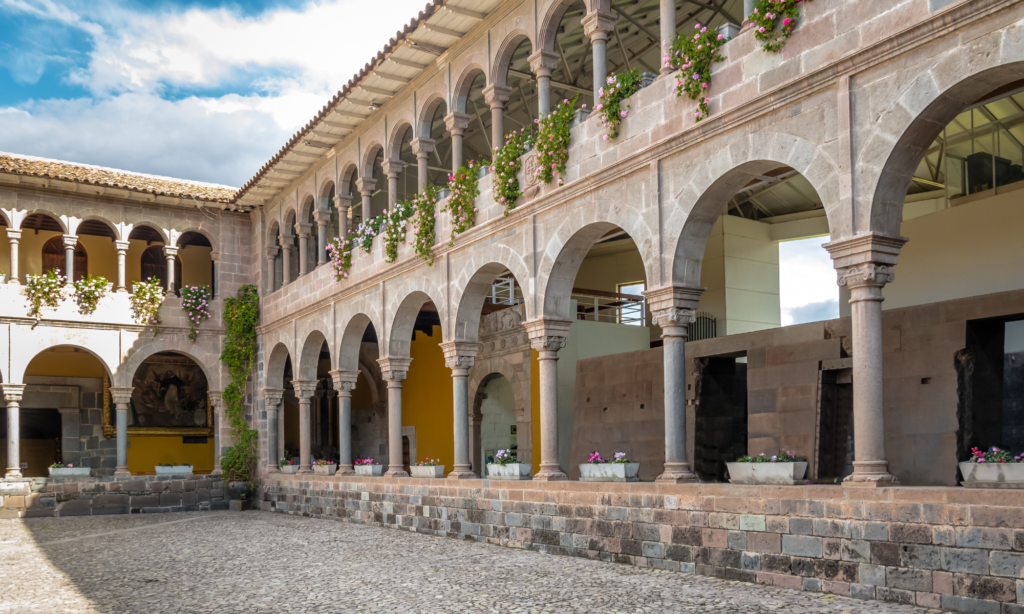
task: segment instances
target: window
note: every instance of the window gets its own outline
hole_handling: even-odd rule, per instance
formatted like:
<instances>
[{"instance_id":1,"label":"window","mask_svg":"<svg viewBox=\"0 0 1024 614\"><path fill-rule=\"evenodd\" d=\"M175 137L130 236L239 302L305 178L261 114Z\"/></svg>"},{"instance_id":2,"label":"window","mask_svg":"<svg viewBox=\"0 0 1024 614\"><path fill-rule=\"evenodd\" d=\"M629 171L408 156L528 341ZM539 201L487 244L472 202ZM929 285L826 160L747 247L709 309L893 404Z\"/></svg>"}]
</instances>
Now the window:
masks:
<instances>
[{"instance_id":1,"label":"window","mask_svg":"<svg viewBox=\"0 0 1024 614\"><path fill-rule=\"evenodd\" d=\"M618 323L623 324L641 326L645 326L645 300L642 294L646 287L645 281L639 281L621 284L617 284L617 293L624 296L619 296L620 302L618 312Z\"/></svg>"}]
</instances>

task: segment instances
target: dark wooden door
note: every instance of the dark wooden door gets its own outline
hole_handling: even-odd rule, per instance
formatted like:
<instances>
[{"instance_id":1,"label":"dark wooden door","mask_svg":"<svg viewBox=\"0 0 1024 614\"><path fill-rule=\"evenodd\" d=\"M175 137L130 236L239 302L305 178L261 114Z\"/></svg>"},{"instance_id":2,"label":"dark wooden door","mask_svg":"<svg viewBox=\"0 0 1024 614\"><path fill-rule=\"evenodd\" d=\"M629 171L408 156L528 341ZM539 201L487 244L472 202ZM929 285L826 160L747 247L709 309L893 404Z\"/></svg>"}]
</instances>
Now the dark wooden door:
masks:
<instances>
[{"instance_id":1,"label":"dark wooden door","mask_svg":"<svg viewBox=\"0 0 1024 614\"><path fill-rule=\"evenodd\" d=\"M167 273L167 260L163 250L163 246L155 245L146 249L141 258L141 277L143 281L156 278L161 280L161 285L166 287ZM181 285L181 262L180 257L175 256L175 272L174 289L176 293L180 289Z\"/></svg>"},{"instance_id":2,"label":"dark wooden door","mask_svg":"<svg viewBox=\"0 0 1024 614\"><path fill-rule=\"evenodd\" d=\"M411 463L410 456L410 439L406 436L402 436L403 459L403 463L404 469L408 474L410 471L410 467Z\"/></svg>"},{"instance_id":3,"label":"dark wooden door","mask_svg":"<svg viewBox=\"0 0 1024 614\"><path fill-rule=\"evenodd\" d=\"M44 246L42 256L43 274L55 268L62 276L66 276L66 253L62 237L58 236L50 239ZM85 277L88 273L88 256L84 247L79 241L75 247L73 263L74 271L74 277L72 281L77 281Z\"/></svg>"}]
</instances>

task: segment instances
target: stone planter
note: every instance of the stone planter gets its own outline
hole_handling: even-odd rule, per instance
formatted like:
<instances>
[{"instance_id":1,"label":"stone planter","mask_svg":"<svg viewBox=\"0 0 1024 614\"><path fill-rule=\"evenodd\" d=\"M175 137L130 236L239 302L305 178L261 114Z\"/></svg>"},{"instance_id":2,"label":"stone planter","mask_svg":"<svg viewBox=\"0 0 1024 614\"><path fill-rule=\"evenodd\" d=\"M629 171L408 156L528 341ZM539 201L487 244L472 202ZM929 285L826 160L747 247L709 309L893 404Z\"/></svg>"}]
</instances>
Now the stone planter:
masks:
<instances>
[{"instance_id":1,"label":"stone planter","mask_svg":"<svg viewBox=\"0 0 1024 614\"><path fill-rule=\"evenodd\" d=\"M582 463L579 465L581 476L579 481L588 482L635 482L639 481L638 475L639 463L602 463L598 464L586 463Z\"/></svg>"},{"instance_id":2,"label":"stone planter","mask_svg":"<svg viewBox=\"0 0 1024 614\"><path fill-rule=\"evenodd\" d=\"M795 485L802 484L807 468L808 462L779 462L747 463L731 462L727 464L731 483L740 484L756 484Z\"/></svg>"},{"instance_id":3,"label":"stone planter","mask_svg":"<svg viewBox=\"0 0 1024 614\"><path fill-rule=\"evenodd\" d=\"M991 488L1014 489L1024 488L1024 463L986 463L960 462L959 467L964 479L962 486L969 488Z\"/></svg>"},{"instance_id":4,"label":"stone planter","mask_svg":"<svg viewBox=\"0 0 1024 614\"><path fill-rule=\"evenodd\" d=\"M300 465L287 465L279 466L280 472L284 474L295 475L298 471Z\"/></svg>"},{"instance_id":5,"label":"stone planter","mask_svg":"<svg viewBox=\"0 0 1024 614\"><path fill-rule=\"evenodd\" d=\"M337 468L337 464L330 464L326 465L313 465L312 467L314 474L319 475L325 475L332 476L336 474Z\"/></svg>"},{"instance_id":6,"label":"stone planter","mask_svg":"<svg viewBox=\"0 0 1024 614\"><path fill-rule=\"evenodd\" d=\"M228 484L226 491L227 496L229 501L252 501L253 488L250 483L242 481L236 481Z\"/></svg>"},{"instance_id":7,"label":"stone planter","mask_svg":"<svg viewBox=\"0 0 1024 614\"><path fill-rule=\"evenodd\" d=\"M190 465L178 465L174 466L156 466L155 471L156 475L191 475L193 471L193 467Z\"/></svg>"},{"instance_id":8,"label":"stone planter","mask_svg":"<svg viewBox=\"0 0 1024 614\"><path fill-rule=\"evenodd\" d=\"M531 479L532 469L532 464L528 463L512 463L505 465L490 463L487 466L487 476L489 479L506 480L527 480Z\"/></svg>"},{"instance_id":9,"label":"stone planter","mask_svg":"<svg viewBox=\"0 0 1024 614\"><path fill-rule=\"evenodd\" d=\"M48 468L50 478L51 477L66 477L75 476L79 477L91 475L91 469L87 467L77 467L69 468L65 467L55 468Z\"/></svg>"},{"instance_id":10,"label":"stone planter","mask_svg":"<svg viewBox=\"0 0 1024 614\"><path fill-rule=\"evenodd\" d=\"M354 467L356 475L378 477L382 476L383 470L383 466L378 464L373 465L358 465Z\"/></svg>"},{"instance_id":11,"label":"stone planter","mask_svg":"<svg viewBox=\"0 0 1024 614\"><path fill-rule=\"evenodd\" d=\"M410 471L411 477L418 478L443 478L445 466L443 465L436 466L411 466Z\"/></svg>"}]
</instances>

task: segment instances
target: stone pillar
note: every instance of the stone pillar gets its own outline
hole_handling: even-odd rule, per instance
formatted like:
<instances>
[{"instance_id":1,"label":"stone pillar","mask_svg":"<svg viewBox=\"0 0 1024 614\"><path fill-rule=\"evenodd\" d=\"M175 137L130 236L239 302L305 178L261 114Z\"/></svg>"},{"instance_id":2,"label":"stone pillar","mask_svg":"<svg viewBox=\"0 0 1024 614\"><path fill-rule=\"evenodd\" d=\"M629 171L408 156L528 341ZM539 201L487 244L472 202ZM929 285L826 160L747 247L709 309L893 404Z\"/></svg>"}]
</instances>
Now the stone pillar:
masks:
<instances>
[{"instance_id":1,"label":"stone pillar","mask_svg":"<svg viewBox=\"0 0 1024 614\"><path fill-rule=\"evenodd\" d=\"M123 293L127 292L126 283L126 255L130 245L130 241L115 241L115 246L117 257L117 269L118 273L117 281L114 288L114 292Z\"/></svg>"},{"instance_id":2,"label":"stone pillar","mask_svg":"<svg viewBox=\"0 0 1024 614\"><path fill-rule=\"evenodd\" d=\"M68 285L73 284L74 280L74 253L78 243L78 237L75 235L63 235L62 237L65 250L66 267L65 267L67 282Z\"/></svg>"},{"instance_id":3,"label":"stone pillar","mask_svg":"<svg viewBox=\"0 0 1024 614\"><path fill-rule=\"evenodd\" d=\"M469 415L471 410L468 397L468 371L473 365L480 346L478 342L452 341L441 344L447 367L452 369L453 385L454 462L452 471L448 475L448 479L473 479L477 477L471 468Z\"/></svg>"},{"instance_id":4,"label":"stone pillar","mask_svg":"<svg viewBox=\"0 0 1024 614\"><path fill-rule=\"evenodd\" d=\"M390 210L398 201L398 180L401 173L404 169L404 164L399 160L384 160L382 164L383 171L388 179L388 204L387 209Z\"/></svg>"},{"instance_id":5,"label":"stone pillar","mask_svg":"<svg viewBox=\"0 0 1024 614\"><path fill-rule=\"evenodd\" d=\"M316 267L324 266L327 262L327 254L326 250L328 239L328 228L330 220L330 211L323 209L318 209L313 212L313 218L317 225L317 243L318 247Z\"/></svg>"},{"instance_id":6,"label":"stone pillar","mask_svg":"<svg viewBox=\"0 0 1024 614\"><path fill-rule=\"evenodd\" d=\"M387 400L389 455L389 463L388 470L385 475L391 477L408 477L408 473L404 470L402 436L402 383L407 375L412 358L383 358L377 360L381 367L382 377L387 383Z\"/></svg>"},{"instance_id":7,"label":"stone pillar","mask_svg":"<svg viewBox=\"0 0 1024 614\"><path fill-rule=\"evenodd\" d=\"M109 390L116 409L116 467L114 477L127 477L131 475L127 466L127 449L128 445L127 430L127 415L134 387L111 387Z\"/></svg>"},{"instance_id":8,"label":"stone pillar","mask_svg":"<svg viewBox=\"0 0 1024 614\"><path fill-rule=\"evenodd\" d=\"M276 473L280 471L278 463L283 457L282 445L284 434L279 428L278 414L283 415L284 411L282 401L284 393L284 389L264 389L264 396L267 415L267 451L268 473Z\"/></svg>"},{"instance_id":9,"label":"stone pillar","mask_svg":"<svg viewBox=\"0 0 1024 614\"><path fill-rule=\"evenodd\" d=\"M870 233L828 243L823 246L829 251L838 274L838 284L849 289L852 316L854 445L855 449L854 473L843 481L843 486L892 486L898 484L898 480L890 474L885 454L883 388L882 310L882 289L885 284L894 280L894 267L902 247L908 239Z\"/></svg>"},{"instance_id":10,"label":"stone pillar","mask_svg":"<svg viewBox=\"0 0 1024 614\"><path fill-rule=\"evenodd\" d=\"M674 42L677 36L676 27L676 4L675 0L660 0L660 33L662 41L662 56L667 48L670 48ZM672 68L668 66L663 61L659 73L664 74L672 72Z\"/></svg>"},{"instance_id":11,"label":"stone pillar","mask_svg":"<svg viewBox=\"0 0 1024 614\"><path fill-rule=\"evenodd\" d=\"M275 246L266 248L266 256L268 269L268 273L266 279L265 294L271 294L275 289L275 261L280 248Z\"/></svg>"},{"instance_id":12,"label":"stone pillar","mask_svg":"<svg viewBox=\"0 0 1024 614\"><path fill-rule=\"evenodd\" d=\"M587 15L582 19L585 35L589 37L592 43L593 67L594 109L600 102L599 90L606 85L607 75L607 42L609 37L614 31L614 26L617 16L611 13L594 12Z\"/></svg>"},{"instance_id":13,"label":"stone pillar","mask_svg":"<svg viewBox=\"0 0 1024 614\"><path fill-rule=\"evenodd\" d=\"M223 393L219 391L209 391L208 394L213 410L213 422L210 426L214 436L214 449L215 453L214 466L211 475L219 476L223 474L221 466L221 461L224 445L221 432L224 421L224 416Z\"/></svg>"},{"instance_id":14,"label":"stone pillar","mask_svg":"<svg viewBox=\"0 0 1024 614\"><path fill-rule=\"evenodd\" d=\"M25 388L24 384L1 384L6 404L7 416L7 468L5 477L11 479L23 477L20 467L20 404Z\"/></svg>"},{"instance_id":15,"label":"stone pillar","mask_svg":"<svg viewBox=\"0 0 1024 614\"><path fill-rule=\"evenodd\" d=\"M339 464L336 474L345 475L354 475L351 435L351 404L352 392L356 385L359 373L355 371L334 370L329 372L333 380L333 384L339 395L339 415L338 419L339 449Z\"/></svg>"},{"instance_id":16,"label":"stone pillar","mask_svg":"<svg viewBox=\"0 0 1024 614\"><path fill-rule=\"evenodd\" d=\"M311 233L312 225L307 223L296 223L295 226L296 233L299 239L299 276L306 275L310 270L308 259L308 251L309 241L311 237Z\"/></svg>"},{"instance_id":17,"label":"stone pillar","mask_svg":"<svg viewBox=\"0 0 1024 614\"><path fill-rule=\"evenodd\" d=\"M362 218L364 222L372 217L371 212L371 198L376 186L376 179L361 179L356 180L357 188L361 195L362 199Z\"/></svg>"},{"instance_id":18,"label":"stone pillar","mask_svg":"<svg viewBox=\"0 0 1024 614\"><path fill-rule=\"evenodd\" d=\"M704 288L680 286L669 286L644 292L653 314L655 324L661 327L663 343L665 453L664 471L655 481L663 483L682 483L693 482L697 479L690 466L686 446L687 442L686 423L686 373L685 346L689 324L695 321L696 310Z\"/></svg>"},{"instance_id":19,"label":"stone pillar","mask_svg":"<svg viewBox=\"0 0 1024 614\"><path fill-rule=\"evenodd\" d=\"M558 55L551 52L543 51L539 51L529 56L530 67L537 79L538 87L538 117L542 117L547 115L551 112L550 95L551 90L550 85L552 72L557 68L558 60Z\"/></svg>"},{"instance_id":20,"label":"stone pillar","mask_svg":"<svg viewBox=\"0 0 1024 614\"><path fill-rule=\"evenodd\" d=\"M165 245L163 249L165 254L167 266L166 293L167 297L175 296L174 286L175 274L175 262L179 247L174 246Z\"/></svg>"},{"instance_id":21,"label":"stone pillar","mask_svg":"<svg viewBox=\"0 0 1024 614\"><path fill-rule=\"evenodd\" d=\"M541 465L533 479L544 481L564 480L568 477L559 466L558 426L557 351L564 347L571 322L545 318L535 320L524 322L533 349L538 351L540 388Z\"/></svg>"},{"instance_id":22,"label":"stone pillar","mask_svg":"<svg viewBox=\"0 0 1024 614\"><path fill-rule=\"evenodd\" d=\"M211 252L212 270L212 284L211 291L213 300L217 300L220 299L220 276L221 252Z\"/></svg>"},{"instance_id":23,"label":"stone pillar","mask_svg":"<svg viewBox=\"0 0 1024 614\"><path fill-rule=\"evenodd\" d=\"M352 203L352 196L342 196L338 195L334 197L334 202L339 214L339 235L343 240L347 237L348 231L348 213Z\"/></svg>"},{"instance_id":24,"label":"stone pillar","mask_svg":"<svg viewBox=\"0 0 1024 614\"><path fill-rule=\"evenodd\" d=\"M743 27L750 23L754 23L750 20L750 15L752 15L754 11L754 6L755 0L743 0Z\"/></svg>"},{"instance_id":25,"label":"stone pillar","mask_svg":"<svg viewBox=\"0 0 1024 614\"><path fill-rule=\"evenodd\" d=\"M463 163L463 150L462 143L465 130L468 128L471 117L465 113L453 112L444 118L446 127L452 138L452 172L454 173Z\"/></svg>"},{"instance_id":26,"label":"stone pillar","mask_svg":"<svg viewBox=\"0 0 1024 614\"><path fill-rule=\"evenodd\" d=\"M280 234L278 238L280 247L283 251L283 260L282 287L292 282L290 269L291 259L291 253L294 246L294 235Z\"/></svg>"},{"instance_id":27,"label":"stone pillar","mask_svg":"<svg viewBox=\"0 0 1024 614\"><path fill-rule=\"evenodd\" d=\"M435 142L431 139L424 138L414 139L411 143L412 149L417 158L417 171L418 185L417 190L420 194L424 191L428 181L428 162L430 154L434 151Z\"/></svg>"},{"instance_id":28,"label":"stone pillar","mask_svg":"<svg viewBox=\"0 0 1024 614\"><path fill-rule=\"evenodd\" d=\"M317 383L315 380L305 381L292 380L292 385L299 402L300 414L299 418L300 424L300 460L298 473L303 474L312 473L311 464L311 400L315 392Z\"/></svg>"},{"instance_id":29,"label":"stone pillar","mask_svg":"<svg viewBox=\"0 0 1024 614\"><path fill-rule=\"evenodd\" d=\"M75 467L79 467L81 462L81 436L80 407L62 407L58 408L61 418L61 459L64 464L72 463Z\"/></svg>"},{"instance_id":30,"label":"stone pillar","mask_svg":"<svg viewBox=\"0 0 1024 614\"><path fill-rule=\"evenodd\" d=\"M16 230L8 228L7 233L10 246L10 276L7 283L16 284L20 284L19 273L19 244L22 232L21 230Z\"/></svg>"},{"instance_id":31,"label":"stone pillar","mask_svg":"<svg viewBox=\"0 0 1024 614\"><path fill-rule=\"evenodd\" d=\"M491 85L483 90L484 98L486 103L490 107L492 118L492 135L491 139L492 149L496 150L502 147L504 142L503 116L505 105L510 100L511 88L505 86Z\"/></svg>"}]
</instances>

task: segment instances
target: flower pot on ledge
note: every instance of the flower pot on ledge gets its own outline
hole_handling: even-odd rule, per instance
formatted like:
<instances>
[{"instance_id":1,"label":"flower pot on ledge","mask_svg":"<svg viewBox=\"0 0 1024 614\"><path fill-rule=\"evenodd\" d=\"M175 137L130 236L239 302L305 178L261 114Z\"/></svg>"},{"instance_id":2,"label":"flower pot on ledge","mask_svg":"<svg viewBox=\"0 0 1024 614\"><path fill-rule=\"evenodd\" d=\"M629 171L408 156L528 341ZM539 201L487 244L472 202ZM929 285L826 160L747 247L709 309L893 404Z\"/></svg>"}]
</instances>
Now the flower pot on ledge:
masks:
<instances>
[{"instance_id":1,"label":"flower pot on ledge","mask_svg":"<svg viewBox=\"0 0 1024 614\"><path fill-rule=\"evenodd\" d=\"M803 484L808 464L805 460L796 462L726 462L729 473L731 483L754 485L794 485Z\"/></svg>"},{"instance_id":2,"label":"flower pot on ledge","mask_svg":"<svg viewBox=\"0 0 1024 614\"><path fill-rule=\"evenodd\" d=\"M528 463L511 463L503 465L492 463L487 463L487 475L488 479L504 480L530 480L532 472L532 464Z\"/></svg>"},{"instance_id":3,"label":"flower pot on ledge","mask_svg":"<svg viewBox=\"0 0 1024 614\"><path fill-rule=\"evenodd\" d=\"M435 466L411 466L410 471L411 477L418 478L443 478L445 466L443 465L439 465Z\"/></svg>"},{"instance_id":4,"label":"flower pot on ledge","mask_svg":"<svg viewBox=\"0 0 1024 614\"><path fill-rule=\"evenodd\" d=\"M960 462L959 467L964 479L962 486L969 488L986 488L1019 489L1024 488L1024 463L990 463Z\"/></svg>"},{"instance_id":5,"label":"flower pot on ledge","mask_svg":"<svg viewBox=\"0 0 1024 614\"><path fill-rule=\"evenodd\" d=\"M91 475L91 469L88 467L66 467L54 468L48 468L50 478L51 477L81 477L85 476L86 477Z\"/></svg>"},{"instance_id":6,"label":"flower pot on ledge","mask_svg":"<svg viewBox=\"0 0 1024 614\"><path fill-rule=\"evenodd\" d=\"M193 467L190 465L176 465L172 466L156 466L155 471L156 475L191 475L193 471Z\"/></svg>"},{"instance_id":7,"label":"flower pot on ledge","mask_svg":"<svg viewBox=\"0 0 1024 614\"><path fill-rule=\"evenodd\" d=\"M356 475L377 477L381 477L383 472L383 465L375 464L377 465L356 465L354 468Z\"/></svg>"},{"instance_id":8,"label":"flower pot on ledge","mask_svg":"<svg viewBox=\"0 0 1024 614\"><path fill-rule=\"evenodd\" d=\"M579 481L588 482L635 482L640 481L638 477L639 463L582 463L579 465L581 476Z\"/></svg>"},{"instance_id":9,"label":"flower pot on ledge","mask_svg":"<svg viewBox=\"0 0 1024 614\"><path fill-rule=\"evenodd\" d=\"M299 470L299 465L289 464L291 465L284 465L279 467L281 473L286 474L292 475L297 474L298 468Z\"/></svg>"},{"instance_id":10,"label":"flower pot on ledge","mask_svg":"<svg viewBox=\"0 0 1024 614\"><path fill-rule=\"evenodd\" d=\"M319 475L325 475L332 476L336 474L337 468L337 464L330 464L326 465L313 465L312 468L314 474Z\"/></svg>"}]
</instances>

